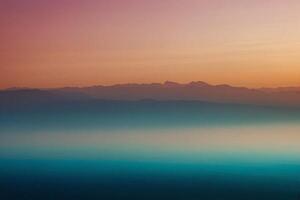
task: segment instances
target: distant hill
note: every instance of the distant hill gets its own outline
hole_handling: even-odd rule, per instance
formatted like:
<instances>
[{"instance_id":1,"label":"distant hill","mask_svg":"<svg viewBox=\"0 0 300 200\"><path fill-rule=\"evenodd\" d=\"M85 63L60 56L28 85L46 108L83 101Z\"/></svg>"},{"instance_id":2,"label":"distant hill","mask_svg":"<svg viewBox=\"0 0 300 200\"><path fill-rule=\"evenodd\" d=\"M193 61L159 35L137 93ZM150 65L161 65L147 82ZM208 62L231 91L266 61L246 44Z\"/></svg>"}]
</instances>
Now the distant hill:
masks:
<instances>
[{"instance_id":1,"label":"distant hill","mask_svg":"<svg viewBox=\"0 0 300 200\"><path fill-rule=\"evenodd\" d=\"M0 91L0 103L7 102L36 102L34 103L68 100L86 100L90 99L119 100L137 100L150 99L162 101L178 100L193 101L201 101L223 103L251 104L258 105L265 105L296 106L300 106L300 88L295 87L275 88L268 88L252 89L244 87L236 87L224 84L222 85L213 85L200 81L183 84L167 81L164 83L138 84L121 84L109 86L101 86L103 85L88 87L70 87L50 89L21 89L15 88L13 89Z\"/></svg>"},{"instance_id":2,"label":"distant hill","mask_svg":"<svg viewBox=\"0 0 300 200\"><path fill-rule=\"evenodd\" d=\"M300 92L300 87L279 87L275 88L260 88L260 90L268 92Z\"/></svg>"}]
</instances>

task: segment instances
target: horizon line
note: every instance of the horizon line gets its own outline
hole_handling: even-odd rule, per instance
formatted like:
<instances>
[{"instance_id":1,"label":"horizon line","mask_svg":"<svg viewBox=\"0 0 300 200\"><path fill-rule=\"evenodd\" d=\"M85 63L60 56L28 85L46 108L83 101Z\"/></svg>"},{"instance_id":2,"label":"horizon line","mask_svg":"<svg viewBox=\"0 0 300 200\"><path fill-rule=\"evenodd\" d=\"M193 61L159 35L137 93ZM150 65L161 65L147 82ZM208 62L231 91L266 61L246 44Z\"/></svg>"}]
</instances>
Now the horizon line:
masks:
<instances>
[{"instance_id":1,"label":"horizon line","mask_svg":"<svg viewBox=\"0 0 300 200\"><path fill-rule=\"evenodd\" d=\"M237 88L258 89L274 89L295 88L299 88L300 90L300 86L285 86L267 87L263 86L259 87L236 86L236 85L224 83L220 84L212 84L205 81L199 81L179 82L167 80L163 82L143 82L139 83L135 82L129 82L110 84L98 84L83 86L73 85L72 87L71 85L52 87L40 87L20 86L14 86L10 87L0 88L0 91L15 90L23 90L32 89L49 90L53 89L70 88L80 88L101 87L109 87L127 85L152 85L157 84L161 85L172 84L184 85L195 84L205 84L208 86L227 86Z\"/></svg>"}]
</instances>

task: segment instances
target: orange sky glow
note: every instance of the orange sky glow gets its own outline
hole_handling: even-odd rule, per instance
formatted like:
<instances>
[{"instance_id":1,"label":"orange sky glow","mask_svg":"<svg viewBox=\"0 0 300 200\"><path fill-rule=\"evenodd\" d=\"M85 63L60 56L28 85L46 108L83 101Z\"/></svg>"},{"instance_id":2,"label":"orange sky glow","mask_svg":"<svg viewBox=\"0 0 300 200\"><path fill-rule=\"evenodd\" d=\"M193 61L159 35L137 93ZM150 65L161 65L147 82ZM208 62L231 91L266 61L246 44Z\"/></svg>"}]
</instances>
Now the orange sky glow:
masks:
<instances>
[{"instance_id":1,"label":"orange sky glow","mask_svg":"<svg viewBox=\"0 0 300 200\"><path fill-rule=\"evenodd\" d=\"M180 82L188 82L196 80L200 80L215 84L225 83L238 86L257 87L300 86L300 0L250 0L231 0L227 1L217 0L99 0L1 0L0 8L0 88L16 87L50 87L104 85L133 82L139 83L162 82L168 80Z\"/></svg>"}]
</instances>

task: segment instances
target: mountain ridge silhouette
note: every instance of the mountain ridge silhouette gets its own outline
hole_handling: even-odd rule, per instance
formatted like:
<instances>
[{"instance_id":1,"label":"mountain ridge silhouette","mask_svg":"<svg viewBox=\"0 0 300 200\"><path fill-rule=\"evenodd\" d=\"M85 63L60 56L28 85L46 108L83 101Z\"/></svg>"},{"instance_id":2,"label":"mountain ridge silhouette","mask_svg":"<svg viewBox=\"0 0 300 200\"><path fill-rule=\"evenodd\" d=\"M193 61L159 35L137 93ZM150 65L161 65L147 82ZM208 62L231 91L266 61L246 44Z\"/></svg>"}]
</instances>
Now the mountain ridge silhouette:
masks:
<instances>
[{"instance_id":1,"label":"mountain ridge silhouette","mask_svg":"<svg viewBox=\"0 0 300 200\"><path fill-rule=\"evenodd\" d=\"M226 84L213 85L202 81L194 81L184 84L170 81L166 81L163 83L136 83L118 84L106 86L102 85L98 85L86 87L68 87L41 89L25 88L12 88L0 91L0 101L22 101L22 99L47 99L48 101L71 100L103 99L110 100L140 100L149 99L161 101L172 101L176 100L193 101L202 101L218 103L234 103L243 104L266 105L296 106L300 106L300 87L257 88L237 87Z\"/></svg>"}]
</instances>

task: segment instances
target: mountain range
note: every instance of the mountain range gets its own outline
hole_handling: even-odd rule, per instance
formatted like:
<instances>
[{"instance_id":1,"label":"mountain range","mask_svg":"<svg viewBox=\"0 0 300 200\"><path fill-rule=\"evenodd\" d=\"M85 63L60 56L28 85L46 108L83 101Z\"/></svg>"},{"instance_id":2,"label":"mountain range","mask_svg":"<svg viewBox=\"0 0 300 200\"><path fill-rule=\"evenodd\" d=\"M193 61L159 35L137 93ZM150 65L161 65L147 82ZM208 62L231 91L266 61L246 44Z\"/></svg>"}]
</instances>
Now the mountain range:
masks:
<instances>
[{"instance_id":1,"label":"mountain range","mask_svg":"<svg viewBox=\"0 0 300 200\"><path fill-rule=\"evenodd\" d=\"M171 100L198 101L202 101L218 103L226 103L249 104L255 105L300 106L300 87L261 88L254 89L243 87L236 87L225 84L217 85L213 85L200 81L195 81L185 84L176 83L176 82L167 81L163 83L138 84L134 83L128 84L120 84L108 86L74 87L55 88L45 89L19 88L11 88L0 91L0 103L4 104L13 103L22 103L31 102L33 103L69 100L75 101L76 100L124 100L130 101L141 100L173 101Z\"/></svg>"}]
</instances>

